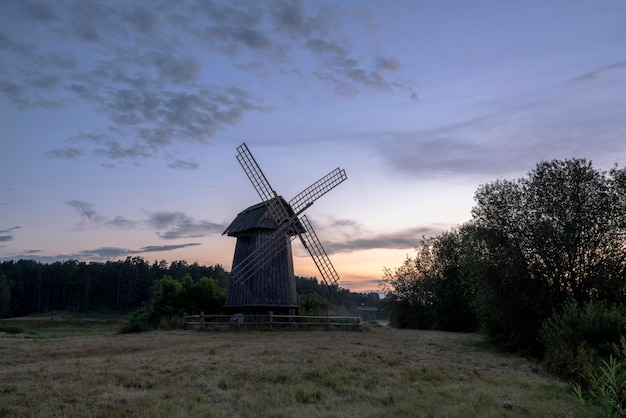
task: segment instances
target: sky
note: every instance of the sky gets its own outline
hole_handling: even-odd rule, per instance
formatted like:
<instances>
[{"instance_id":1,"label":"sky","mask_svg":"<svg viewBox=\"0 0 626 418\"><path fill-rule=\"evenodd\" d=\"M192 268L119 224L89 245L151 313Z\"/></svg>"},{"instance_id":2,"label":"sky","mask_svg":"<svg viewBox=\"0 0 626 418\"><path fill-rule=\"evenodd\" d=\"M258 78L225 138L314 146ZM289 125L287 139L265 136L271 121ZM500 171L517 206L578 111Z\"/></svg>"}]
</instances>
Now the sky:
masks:
<instances>
[{"instance_id":1,"label":"sky","mask_svg":"<svg viewBox=\"0 0 626 418\"><path fill-rule=\"evenodd\" d=\"M356 291L376 291L385 268L398 268L425 236L436 235L470 220L475 189L496 179L524 177L540 160L586 158L603 171L626 162L626 1L512 1L221 1L201 0L71 1L1 0L0 5L0 260L32 259L47 263L62 260L106 261L140 255L149 262L182 260L230 268L236 239L221 234L238 213L260 200L236 159L236 147L245 141L273 188L288 200L338 166L345 169L349 178L305 211L341 278L340 286ZM295 274L320 277L301 244L294 242Z\"/></svg>"}]
</instances>

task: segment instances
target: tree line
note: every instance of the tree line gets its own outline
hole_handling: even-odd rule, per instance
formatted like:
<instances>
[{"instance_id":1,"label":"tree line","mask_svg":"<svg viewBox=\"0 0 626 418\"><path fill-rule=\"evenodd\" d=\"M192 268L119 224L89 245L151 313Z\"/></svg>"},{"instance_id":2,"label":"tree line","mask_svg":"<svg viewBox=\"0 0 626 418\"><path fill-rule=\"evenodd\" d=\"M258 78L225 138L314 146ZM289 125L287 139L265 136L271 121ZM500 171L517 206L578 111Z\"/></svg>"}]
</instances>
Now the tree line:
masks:
<instances>
[{"instance_id":1,"label":"tree line","mask_svg":"<svg viewBox=\"0 0 626 418\"><path fill-rule=\"evenodd\" d=\"M500 179L477 188L471 220L453 229L423 240L413 257L408 257L399 268L385 270L384 286L390 310L391 322L395 327L432 328L457 331L482 331L503 348L519 351L549 360L559 374L572 376L584 356L601 354L602 349L618 343L625 334L624 305L626 301L626 169L615 166L608 171L597 170L585 159L542 161L525 177L514 180Z\"/></svg>"},{"instance_id":2,"label":"tree line","mask_svg":"<svg viewBox=\"0 0 626 418\"><path fill-rule=\"evenodd\" d=\"M215 312L223 303L229 280L228 272L220 265L205 266L197 263L156 261L150 263L138 256L117 261L91 262L72 260L44 263L32 260L0 261L0 317L14 317L56 310L93 311L113 310L124 313L132 312L156 302L154 314L167 316L169 311L196 313L200 311ZM329 288L321 284L316 278L296 276L296 286L301 306L310 306L315 299L305 300L310 295L317 295L330 304L352 310L359 306L379 307L380 303L379 293L356 293L338 286Z\"/></svg>"},{"instance_id":3,"label":"tree line","mask_svg":"<svg viewBox=\"0 0 626 418\"><path fill-rule=\"evenodd\" d=\"M55 310L75 310L79 311L112 309L122 312L129 312L139 308L148 301L156 290L159 280L166 276L181 282L187 274L196 281L204 277L214 279L220 287L226 289L228 282L228 274L221 265L204 266L197 263L189 264L183 260L170 263L163 261L150 263L140 257L127 257L124 261L88 262L73 260L43 263L32 260L5 261L0 263L0 317L14 317Z\"/></svg>"}]
</instances>

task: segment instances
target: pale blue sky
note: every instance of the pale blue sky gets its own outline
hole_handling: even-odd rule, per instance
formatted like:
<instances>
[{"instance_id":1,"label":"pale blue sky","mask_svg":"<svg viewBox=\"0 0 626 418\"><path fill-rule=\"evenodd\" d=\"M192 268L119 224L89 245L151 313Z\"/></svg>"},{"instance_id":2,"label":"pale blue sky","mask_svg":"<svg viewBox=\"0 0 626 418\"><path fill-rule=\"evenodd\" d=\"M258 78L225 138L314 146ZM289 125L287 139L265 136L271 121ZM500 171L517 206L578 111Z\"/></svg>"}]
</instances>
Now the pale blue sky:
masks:
<instances>
[{"instance_id":1,"label":"pale blue sky","mask_svg":"<svg viewBox=\"0 0 626 418\"><path fill-rule=\"evenodd\" d=\"M99 261L139 255L148 260L183 260L230 267L235 240L220 234L238 212L257 202L257 196L235 159L235 148L245 140L274 188L288 199L339 165L346 169L349 179L306 211L346 286L355 290L375 289L384 267L398 267L424 235L432 235L469 220L473 194L480 183L523 176L541 159L582 157L592 160L597 168L607 169L626 160L626 3L622 1L350 1L40 1L4 0L0 4L0 259L34 258L45 262L70 258ZM296 275L318 274L302 248L295 246Z\"/></svg>"}]
</instances>

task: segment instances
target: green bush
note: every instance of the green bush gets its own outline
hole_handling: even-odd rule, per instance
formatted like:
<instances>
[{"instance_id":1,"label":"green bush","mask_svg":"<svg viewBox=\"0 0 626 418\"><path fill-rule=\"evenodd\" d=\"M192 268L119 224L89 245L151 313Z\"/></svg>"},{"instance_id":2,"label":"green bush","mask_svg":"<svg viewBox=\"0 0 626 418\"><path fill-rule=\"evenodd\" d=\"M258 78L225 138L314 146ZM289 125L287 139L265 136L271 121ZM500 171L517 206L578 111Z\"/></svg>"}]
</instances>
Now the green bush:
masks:
<instances>
[{"instance_id":1,"label":"green bush","mask_svg":"<svg viewBox=\"0 0 626 418\"><path fill-rule=\"evenodd\" d=\"M624 320L623 313L615 307L607 307L605 303L589 301L580 308L576 302L567 303L562 311L557 312L543 323L540 333L540 337L545 349L545 363L548 369L557 376L577 381L589 367L594 367L599 364L601 360L607 360L612 353L614 344L618 344L624 333Z\"/></svg>"},{"instance_id":2,"label":"green bush","mask_svg":"<svg viewBox=\"0 0 626 418\"><path fill-rule=\"evenodd\" d=\"M167 274L159 282L155 292L148 306L140 309L131 314L127 324L123 327L122 332L138 332L155 329L166 329L183 328L184 324L183 316L185 312L195 313L202 311L206 313L215 313L225 301L225 290L221 288L215 279L202 277L195 283L190 275L185 275L181 283Z\"/></svg>"},{"instance_id":3,"label":"green bush","mask_svg":"<svg viewBox=\"0 0 626 418\"><path fill-rule=\"evenodd\" d=\"M586 390L579 384L575 385L574 391L583 408L585 416L592 416L612 418L622 417L626 417L626 339L622 338L621 343L621 350L615 346L616 358L612 354L607 361L602 359L599 369L589 369L584 375Z\"/></svg>"},{"instance_id":4,"label":"green bush","mask_svg":"<svg viewBox=\"0 0 626 418\"><path fill-rule=\"evenodd\" d=\"M119 332L125 333L142 332L153 328L150 319L150 311L145 308L141 308L136 311L130 314L127 322L122 328Z\"/></svg>"}]
</instances>

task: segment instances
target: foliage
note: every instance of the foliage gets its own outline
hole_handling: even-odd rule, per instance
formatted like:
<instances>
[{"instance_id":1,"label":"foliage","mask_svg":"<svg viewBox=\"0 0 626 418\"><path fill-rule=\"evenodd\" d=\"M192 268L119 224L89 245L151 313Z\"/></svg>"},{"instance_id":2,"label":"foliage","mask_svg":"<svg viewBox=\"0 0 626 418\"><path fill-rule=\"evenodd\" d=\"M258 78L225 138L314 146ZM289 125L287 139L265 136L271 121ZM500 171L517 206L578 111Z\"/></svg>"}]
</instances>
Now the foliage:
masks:
<instances>
[{"instance_id":1,"label":"foliage","mask_svg":"<svg viewBox=\"0 0 626 418\"><path fill-rule=\"evenodd\" d=\"M383 288L386 292L390 311L390 321L393 326L404 328L434 328L455 331L476 329L476 318L471 306L472 287L465 274L460 260L463 256L460 232L454 230L430 239L424 238L413 259L408 257L400 268L394 270L386 269Z\"/></svg>"},{"instance_id":2,"label":"foliage","mask_svg":"<svg viewBox=\"0 0 626 418\"><path fill-rule=\"evenodd\" d=\"M116 261L107 261L103 263L68 260L45 264L30 260L6 261L0 263L0 277L5 276L10 296L5 316L14 317L55 310L73 310L78 311L112 309L123 312L133 311L147 303L151 296L154 285L163 275L168 275L179 281L188 274L195 279L205 276L214 278L220 287L226 288L228 284L228 274L221 265L203 266L197 263L189 264L184 261L176 261L169 264L163 261L150 264L140 257L128 257L124 260ZM0 308L2 307L3 287L0 280Z\"/></svg>"},{"instance_id":3,"label":"foliage","mask_svg":"<svg viewBox=\"0 0 626 418\"><path fill-rule=\"evenodd\" d=\"M383 289L386 293L386 297L390 314L390 324L395 327L402 328L427 329L433 326L435 308L434 307L434 296L431 283L433 270L434 254L428 242L424 241L422 247L417 249L415 258L407 257L402 265L394 270L384 269Z\"/></svg>"},{"instance_id":4,"label":"foliage","mask_svg":"<svg viewBox=\"0 0 626 418\"><path fill-rule=\"evenodd\" d=\"M342 309L348 312L356 313L359 306L373 307L377 308L377 313L382 313L383 306L378 292L365 292L367 293L352 292L348 289L342 288L336 285L331 287L326 286L313 277L307 277L295 276L296 288L300 300L308 295L315 294L326 301L331 305Z\"/></svg>"},{"instance_id":5,"label":"foliage","mask_svg":"<svg viewBox=\"0 0 626 418\"><path fill-rule=\"evenodd\" d=\"M626 169L614 168L607 172L594 169L591 163L583 159L542 161L526 177L515 180L499 180L480 186L475 194L476 205L472 210L472 219L458 228L423 241L414 258L407 258L401 267L394 270L386 269L383 288L387 295L392 325L404 327L434 327L451 330L481 329L502 347L541 357L544 349L539 333L544 321L572 299L581 305L591 300L607 302L607 306L621 303L626 297Z\"/></svg>"},{"instance_id":6,"label":"foliage","mask_svg":"<svg viewBox=\"0 0 626 418\"><path fill-rule=\"evenodd\" d=\"M576 396L583 408L586 416L592 416L612 418L617 418L626 416L626 340L622 336L621 343L621 349L615 349L616 356L611 355L608 360L602 360L601 365L597 370L593 369L589 369L585 375L587 391L580 384L576 384L574 388Z\"/></svg>"},{"instance_id":7,"label":"foliage","mask_svg":"<svg viewBox=\"0 0 626 418\"><path fill-rule=\"evenodd\" d=\"M129 315L127 323L123 326L121 331L125 333L129 333L140 332L146 331L152 328L150 321L150 311L145 308L140 308Z\"/></svg>"},{"instance_id":8,"label":"foliage","mask_svg":"<svg viewBox=\"0 0 626 418\"><path fill-rule=\"evenodd\" d=\"M545 363L549 370L558 376L570 379L576 379L582 374L584 370L597 364L602 360L607 360L613 349L613 345L618 343L626 331L623 314L620 310L614 307L607 307L606 303L590 301L585 303L581 308L576 301L566 304L562 311L555 312L553 316L545 320L540 332L542 342L546 348L545 355Z\"/></svg>"},{"instance_id":9,"label":"foliage","mask_svg":"<svg viewBox=\"0 0 626 418\"><path fill-rule=\"evenodd\" d=\"M217 313L224 302L226 294L225 289L221 288L215 279L204 277L195 282L188 273L179 281L168 275L164 276L158 283L156 291L147 307L139 309L130 315L127 325L123 328L123 332L138 332L150 329L160 328L169 329L182 326L181 319L185 312L190 313L204 312L208 314Z\"/></svg>"},{"instance_id":10,"label":"foliage","mask_svg":"<svg viewBox=\"0 0 626 418\"><path fill-rule=\"evenodd\" d=\"M10 304L10 291L6 274L2 274L0 277L0 318L3 318L4 314L9 310Z\"/></svg>"},{"instance_id":11,"label":"foliage","mask_svg":"<svg viewBox=\"0 0 626 418\"><path fill-rule=\"evenodd\" d=\"M331 304L316 293L309 294L299 297L299 303L302 315L323 315L327 314Z\"/></svg>"},{"instance_id":12,"label":"foliage","mask_svg":"<svg viewBox=\"0 0 626 418\"><path fill-rule=\"evenodd\" d=\"M626 294L626 249L623 244L626 222L626 191L618 180L624 175L624 170L613 169L609 173L596 170L584 159L540 162L528 177L512 181L500 180L480 187L475 196L477 203L473 210L472 224L476 227L482 242L483 257L492 270L489 275L481 274L477 283L477 293L482 310L478 315L491 336L501 334L503 325L505 341L515 346L535 352L540 347L537 341L537 333L543 320L549 317L552 309L560 307L571 298L580 303L593 299L619 304ZM503 324L498 318L505 318Z\"/></svg>"}]
</instances>

